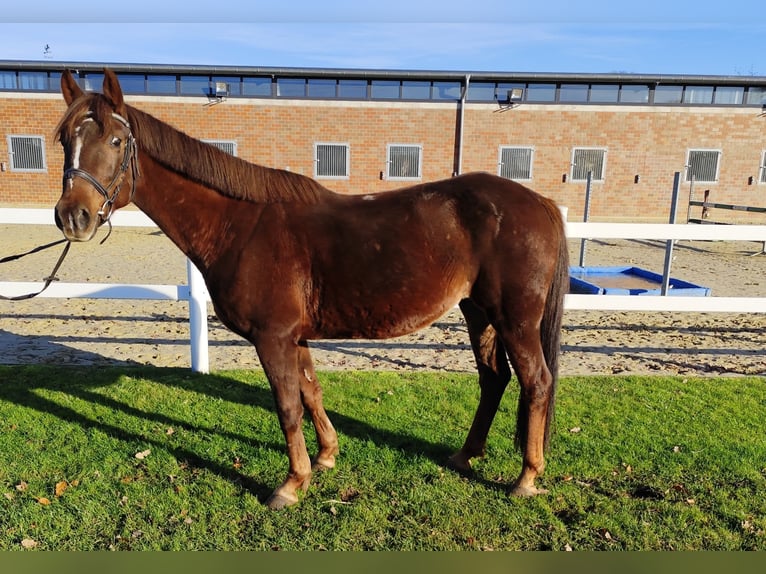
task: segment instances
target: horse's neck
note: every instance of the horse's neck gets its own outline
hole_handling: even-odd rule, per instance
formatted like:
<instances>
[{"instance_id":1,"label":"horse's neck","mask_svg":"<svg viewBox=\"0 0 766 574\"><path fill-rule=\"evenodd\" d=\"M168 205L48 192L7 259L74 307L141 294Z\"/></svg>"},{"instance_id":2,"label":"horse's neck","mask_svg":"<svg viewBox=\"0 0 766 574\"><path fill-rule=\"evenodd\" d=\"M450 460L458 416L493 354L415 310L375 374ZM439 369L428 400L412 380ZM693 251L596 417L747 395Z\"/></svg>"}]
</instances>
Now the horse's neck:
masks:
<instances>
[{"instance_id":1,"label":"horse's neck","mask_svg":"<svg viewBox=\"0 0 766 574\"><path fill-rule=\"evenodd\" d=\"M204 273L205 269L214 263L226 245L227 238L232 234L227 232L238 209L237 201L223 196L177 174L168 170L150 158L141 157L141 175L138 180L134 202L195 264ZM253 216L258 216L254 205Z\"/></svg>"}]
</instances>

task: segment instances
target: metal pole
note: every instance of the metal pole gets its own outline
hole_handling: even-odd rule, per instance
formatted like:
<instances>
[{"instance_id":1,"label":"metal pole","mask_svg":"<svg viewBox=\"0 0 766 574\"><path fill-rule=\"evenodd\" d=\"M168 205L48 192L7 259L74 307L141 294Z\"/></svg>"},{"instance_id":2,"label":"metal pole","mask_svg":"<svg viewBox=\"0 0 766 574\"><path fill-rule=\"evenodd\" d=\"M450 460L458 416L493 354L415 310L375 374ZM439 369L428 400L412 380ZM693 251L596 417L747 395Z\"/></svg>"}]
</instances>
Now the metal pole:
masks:
<instances>
[{"instance_id":1,"label":"metal pole","mask_svg":"<svg viewBox=\"0 0 766 574\"><path fill-rule=\"evenodd\" d=\"M687 210L687 220L686 222L688 223L691 216L691 207L692 209L691 203L693 199L694 191L694 178L692 177L690 182L689 189L689 204Z\"/></svg>"},{"instance_id":2,"label":"metal pole","mask_svg":"<svg viewBox=\"0 0 766 574\"><path fill-rule=\"evenodd\" d=\"M669 289L670 274L673 252L674 240L666 240L666 247L662 286L661 291L662 296L666 296ZM680 172L675 172L669 221L670 224L676 224L676 216L680 187Z\"/></svg>"},{"instance_id":3,"label":"metal pole","mask_svg":"<svg viewBox=\"0 0 766 574\"><path fill-rule=\"evenodd\" d=\"M471 74L465 75L465 84L462 90L459 102L459 114L457 131L458 131L457 157L455 163L455 167L453 175L461 175L463 171L464 137L465 108L465 104L471 78Z\"/></svg>"},{"instance_id":4,"label":"metal pole","mask_svg":"<svg viewBox=\"0 0 766 574\"><path fill-rule=\"evenodd\" d=\"M586 177L586 189L583 222L588 222L589 218L591 195L592 171L588 171ZM583 238L581 241L579 264L580 268L585 266L586 245L587 239Z\"/></svg>"}]
</instances>

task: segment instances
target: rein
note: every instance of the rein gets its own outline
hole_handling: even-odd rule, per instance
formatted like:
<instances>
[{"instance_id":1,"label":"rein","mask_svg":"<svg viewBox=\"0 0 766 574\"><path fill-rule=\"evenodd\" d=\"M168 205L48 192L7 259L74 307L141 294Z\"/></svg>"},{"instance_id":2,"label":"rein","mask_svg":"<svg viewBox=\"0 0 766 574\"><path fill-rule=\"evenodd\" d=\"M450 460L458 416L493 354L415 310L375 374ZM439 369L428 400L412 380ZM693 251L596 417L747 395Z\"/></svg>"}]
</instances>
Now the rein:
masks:
<instances>
[{"instance_id":1,"label":"rein","mask_svg":"<svg viewBox=\"0 0 766 574\"><path fill-rule=\"evenodd\" d=\"M56 275L64 259L68 252L71 245L70 241L66 239L61 239L51 243L37 247L25 253L9 256L0 259L0 264L16 260L28 255L30 255L65 242L66 244L50 275L44 279L44 285L39 291L22 295L12 296L5 296L0 293L0 300L18 301L23 300L30 299L39 295L49 287L52 282L57 280Z\"/></svg>"}]
</instances>

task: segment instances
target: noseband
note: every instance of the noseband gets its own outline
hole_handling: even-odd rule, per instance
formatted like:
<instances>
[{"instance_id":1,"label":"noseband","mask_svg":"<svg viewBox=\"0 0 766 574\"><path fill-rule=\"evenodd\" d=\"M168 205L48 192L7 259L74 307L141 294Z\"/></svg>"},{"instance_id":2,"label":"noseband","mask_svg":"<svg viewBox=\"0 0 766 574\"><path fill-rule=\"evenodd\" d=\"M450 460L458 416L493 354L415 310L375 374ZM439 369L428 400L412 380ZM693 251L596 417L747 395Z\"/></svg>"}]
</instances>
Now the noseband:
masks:
<instances>
[{"instance_id":1,"label":"noseband","mask_svg":"<svg viewBox=\"0 0 766 574\"><path fill-rule=\"evenodd\" d=\"M139 175L136 143L128 121L114 112L113 117L125 125L128 130L128 136L126 142L122 161L108 186L104 187L93 175L79 168L70 168L64 171L63 176L64 182L73 180L74 177L80 177L89 183L104 197L104 201L98 213L104 223L109 224L109 232L102 242L106 240L111 232L111 223L110 219L113 211L113 206L120 192L125 173L131 168L132 174L132 182L129 202L132 201L136 187L136 180Z\"/></svg>"}]
</instances>

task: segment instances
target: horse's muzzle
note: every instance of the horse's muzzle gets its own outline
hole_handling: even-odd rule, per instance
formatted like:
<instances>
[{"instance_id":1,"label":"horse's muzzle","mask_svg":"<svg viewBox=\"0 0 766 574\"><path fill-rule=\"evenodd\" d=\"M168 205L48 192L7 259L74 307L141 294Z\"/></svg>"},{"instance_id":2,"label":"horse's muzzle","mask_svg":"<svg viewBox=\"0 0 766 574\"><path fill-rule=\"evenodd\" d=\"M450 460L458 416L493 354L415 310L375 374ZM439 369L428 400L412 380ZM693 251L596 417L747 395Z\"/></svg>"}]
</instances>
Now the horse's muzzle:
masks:
<instances>
[{"instance_id":1,"label":"horse's muzzle","mask_svg":"<svg viewBox=\"0 0 766 574\"><path fill-rule=\"evenodd\" d=\"M55 222L57 226L68 240L84 242L92 239L96 232L98 227L98 217L94 218L91 214L89 209L82 205L68 206L63 206L59 204L55 207L54 214Z\"/></svg>"}]
</instances>

